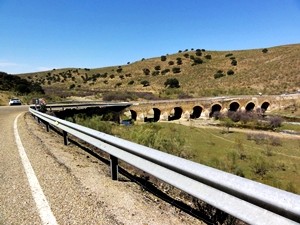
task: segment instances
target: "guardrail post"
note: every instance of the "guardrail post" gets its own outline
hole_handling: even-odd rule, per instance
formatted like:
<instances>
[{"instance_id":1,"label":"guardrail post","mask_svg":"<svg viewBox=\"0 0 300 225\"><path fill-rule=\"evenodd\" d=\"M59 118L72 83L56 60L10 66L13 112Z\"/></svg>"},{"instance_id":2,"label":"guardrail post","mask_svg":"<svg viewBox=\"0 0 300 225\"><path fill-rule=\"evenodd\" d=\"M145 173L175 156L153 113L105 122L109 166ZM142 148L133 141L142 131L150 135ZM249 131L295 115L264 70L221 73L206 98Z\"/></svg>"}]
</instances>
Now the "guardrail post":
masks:
<instances>
[{"instance_id":1,"label":"guardrail post","mask_svg":"<svg viewBox=\"0 0 300 225\"><path fill-rule=\"evenodd\" d=\"M46 130L48 133L50 129L49 128L50 126L48 122L45 122Z\"/></svg>"},{"instance_id":2,"label":"guardrail post","mask_svg":"<svg viewBox=\"0 0 300 225\"><path fill-rule=\"evenodd\" d=\"M64 143L64 145L68 145L68 133L65 131L63 131Z\"/></svg>"},{"instance_id":3,"label":"guardrail post","mask_svg":"<svg viewBox=\"0 0 300 225\"><path fill-rule=\"evenodd\" d=\"M110 164L111 176L112 180L118 180L118 158L112 155L110 155Z\"/></svg>"}]
</instances>

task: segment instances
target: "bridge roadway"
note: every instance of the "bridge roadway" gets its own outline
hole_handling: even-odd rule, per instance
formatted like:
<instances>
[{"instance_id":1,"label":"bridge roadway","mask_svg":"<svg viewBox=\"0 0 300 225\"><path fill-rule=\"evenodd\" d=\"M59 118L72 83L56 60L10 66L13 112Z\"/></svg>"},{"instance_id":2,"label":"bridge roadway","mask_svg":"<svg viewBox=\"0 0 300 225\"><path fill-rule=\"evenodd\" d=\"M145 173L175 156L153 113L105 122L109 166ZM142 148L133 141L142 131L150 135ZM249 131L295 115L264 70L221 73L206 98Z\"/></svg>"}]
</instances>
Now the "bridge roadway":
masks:
<instances>
[{"instance_id":1,"label":"bridge roadway","mask_svg":"<svg viewBox=\"0 0 300 225\"><path fill-rule=\"evenodd\" d=\"M110 179L107 167L74 145L64 146L59 136L52 132L48 133L32 119L28 112L28 106L18 106L14 107L2 106L0 112L0 224L6 225L59 224L177 224L203 224L202 222L183 213L179 213L175 208L151 195L145 193L135 184L131 182L117 182ZM21 142L16 142L19 136Z\"/></svg>"}]
</instances>

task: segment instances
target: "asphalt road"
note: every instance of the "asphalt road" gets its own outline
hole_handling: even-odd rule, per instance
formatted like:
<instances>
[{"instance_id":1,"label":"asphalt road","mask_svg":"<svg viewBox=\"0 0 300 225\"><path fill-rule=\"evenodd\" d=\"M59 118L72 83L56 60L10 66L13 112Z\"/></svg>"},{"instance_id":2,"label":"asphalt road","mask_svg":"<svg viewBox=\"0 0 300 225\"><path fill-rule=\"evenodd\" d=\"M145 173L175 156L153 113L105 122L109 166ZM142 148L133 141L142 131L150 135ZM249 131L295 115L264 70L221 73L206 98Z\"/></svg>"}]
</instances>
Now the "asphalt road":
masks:
<instances>
[{"instance_id":1,"label":"asphalt road","mask_svg":"<svg viewBox=\"0 0 300 225\"><path fill-rule=\"evenodd\" d=\"M24 112L28 111L28 106L18 106L14 107L0 107L0 211L0 224L6 225L15 224L15 225L44 224L114 224L109 218L104 218L105 214L92 199L90 199L74 178L51 157L44 151L39 146L38 140L32 140L24 125ZM25 152L20 152L20 142L17 146L16 141L18 134L20 135L21 146ZM17 129L14 130L14 122L16 121ZM24 158L28 157L28 161L24 163ZM17 121L16 117L21 114Z\"/></svg>"}]
</instances>

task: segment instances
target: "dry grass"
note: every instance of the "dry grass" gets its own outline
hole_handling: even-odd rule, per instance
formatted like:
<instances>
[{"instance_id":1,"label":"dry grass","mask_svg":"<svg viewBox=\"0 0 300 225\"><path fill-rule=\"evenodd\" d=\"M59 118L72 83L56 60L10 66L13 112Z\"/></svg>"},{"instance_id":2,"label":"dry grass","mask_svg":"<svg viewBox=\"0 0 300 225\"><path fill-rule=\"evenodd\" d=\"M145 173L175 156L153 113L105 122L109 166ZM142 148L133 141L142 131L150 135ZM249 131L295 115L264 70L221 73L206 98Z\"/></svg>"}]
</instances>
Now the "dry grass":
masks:
<instances>
[{"instance_id":1,"label":"dry grass","mask_svg":"<svg viewBox=\"0 0 300 225\"><path fill-rule=\"evenodd\" d=\"M74 95L78 95L84 92L97 93L105 91L122 91L151 92L158 95L165 91L164 83L167 78L177 78L181 86L181 92L197 97L205 96L255 94L259 92L266 94L278 94L294 92L300 89L300 44L296 44L269 48L267 53L263 53L261 49L234 51L203 51L201 58L204 64L192 65L193 61L190 56L197 57L194 50L168 55L166 61L161 61L161 57L142 60L126 65L121 65L122 71L118 72L118 66L93 69L79 69L69 68L29 74L24 74L20 76L42 83L45 89L57 90L58 89L66 91ZM225 75L228 70L234 70L234 75L228 75L215 80L214 75L218 70L222 70ZM91 79L85 83L81 76L91 78L97 74L107 74L107 77L99 77L93 80ZM230 57L224 57L230 52L237 62L236 66L231 65L231 61ZM48 83L49 77L60 77L60 81ZM160 66L160 72L157 76L151 75L155 70L155 66ZM144 80L150 81L150 86L144 87L139 83ZM174 74L171 69L178 66L182 72ZM150 72L149 76L143 73L143 68L148 68ZM167 68L171 71L164 75L160 73ZM177 58L181 58L182 64L177 66ZM206 59L204 55L211 55L212 59ZM169 65L169 61L173 61L175 65ZM127 84L131 81L135 81L132 85ZM69 89L72 84L76 87ZM190 57L185 57L186 53ZM62 76L66 76L65 80Z\"/></svg>"}]
</instances>

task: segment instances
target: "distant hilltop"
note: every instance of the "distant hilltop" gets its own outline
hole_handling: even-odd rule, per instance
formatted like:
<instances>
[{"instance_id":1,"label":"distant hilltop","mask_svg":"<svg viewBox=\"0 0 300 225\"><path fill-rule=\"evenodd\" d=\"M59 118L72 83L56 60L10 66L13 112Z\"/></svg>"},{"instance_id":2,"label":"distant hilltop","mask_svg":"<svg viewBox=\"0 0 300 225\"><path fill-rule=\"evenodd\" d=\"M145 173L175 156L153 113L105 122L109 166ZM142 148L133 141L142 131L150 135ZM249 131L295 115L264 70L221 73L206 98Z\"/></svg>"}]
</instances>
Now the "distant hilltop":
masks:
<instances>
[{"instance_id":1,"label":"distant hilltop","mask_svg":"<svg viewBox=\"0 0 300 225\"><path fill-rule=\"evenodd\" d=\"M70 96L98 96L100 97L107 96L109 92L112 100L129 100L141 98L148 99L154 99L165 98L163 99L211 96L230 95L251 95L260 93L265 94L280 94L297 92L300 88L300 44L289 45L267 48L248 50L224 51L211 51L203 49L190 49L180 50L175 54L168 54L148 59L142 59L138 61L124 65L93 69L87 68L74 68L54 69L50 71L22 74L17 75L31 82L36 82L42 86L47 95L54 95L63 97Z\"/></svg>"}]
</instances>

